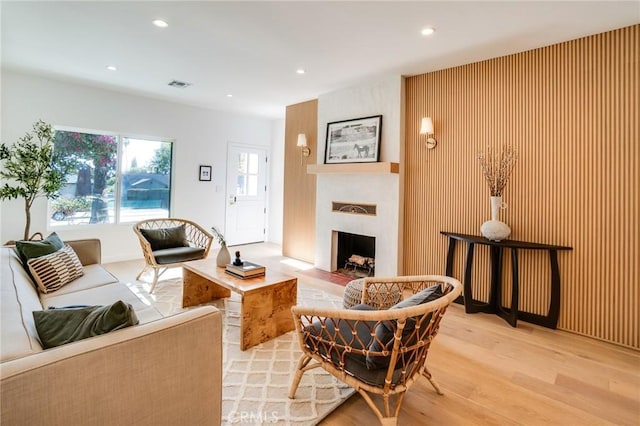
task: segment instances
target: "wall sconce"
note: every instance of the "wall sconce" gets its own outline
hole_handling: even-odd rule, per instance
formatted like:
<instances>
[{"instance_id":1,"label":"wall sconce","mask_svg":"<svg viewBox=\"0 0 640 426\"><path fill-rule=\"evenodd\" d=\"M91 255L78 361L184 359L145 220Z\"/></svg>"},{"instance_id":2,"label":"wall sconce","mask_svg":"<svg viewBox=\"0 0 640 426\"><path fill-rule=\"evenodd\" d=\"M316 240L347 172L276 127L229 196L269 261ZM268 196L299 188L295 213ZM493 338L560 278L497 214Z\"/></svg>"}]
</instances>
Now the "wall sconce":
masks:
<instances>
[{"instance_id":1,"label":"wall sconce","mask_svg":"<svg viewBox=\"0 0 640 426\"><path fill-rule=\"evenodd\" d=\"M304 133L299 133L301 134L298 134L297 142L297 146L302 148L301 149L301 166L303 163L303 158L306 157L310 156L310 149L307 145L307 141L306 136Z\"/></svg>"},{"instance_id":2,"label":"wall sconce","mask_svg":"<svg viewBox=\"0 0 640 426\"><path fill-rule=\"evenodd\" d=\"M420 133L422 135L426 135L427 137L425 144L428 149L433 149L437 144L437 140L435 139L433 123L432 119L429 117L423 117L421 122Z\"/></svg>"}]
</instances>

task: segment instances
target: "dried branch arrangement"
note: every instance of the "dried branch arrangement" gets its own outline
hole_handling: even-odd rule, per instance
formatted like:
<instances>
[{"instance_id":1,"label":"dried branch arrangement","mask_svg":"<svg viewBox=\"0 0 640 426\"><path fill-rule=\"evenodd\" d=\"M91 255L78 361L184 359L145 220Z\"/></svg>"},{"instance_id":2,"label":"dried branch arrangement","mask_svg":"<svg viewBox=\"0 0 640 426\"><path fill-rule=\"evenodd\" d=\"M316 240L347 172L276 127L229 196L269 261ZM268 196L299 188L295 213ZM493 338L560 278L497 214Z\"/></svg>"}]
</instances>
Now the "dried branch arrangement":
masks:
<instances>
[{"instance_id":1,"label":"dried branch arrangement","mask_svg":"<svg viewBox=\"0 0 640 426\"><path fill-rule=\"evenodd\" d=\"M222 233L215 227L211 227L213 233L215 238L219 241L218 242L221 246L226 245L226 242Z\"/></svg>"},{"instance_id":2,"label":"dried branch arrangement","mask_svg":"<svg viewBox=\"0 0 640 426\"><path fill-rule=\"evenodd\" d=\"M504 146L500 155L495 155L489 146L485 151L480 151L477 156L481 166L483 174L489 186L491 196L501 196L505 186L511 174L516 161L518 157L516 150L509 146Z\"/></svg>"}]
</instances>

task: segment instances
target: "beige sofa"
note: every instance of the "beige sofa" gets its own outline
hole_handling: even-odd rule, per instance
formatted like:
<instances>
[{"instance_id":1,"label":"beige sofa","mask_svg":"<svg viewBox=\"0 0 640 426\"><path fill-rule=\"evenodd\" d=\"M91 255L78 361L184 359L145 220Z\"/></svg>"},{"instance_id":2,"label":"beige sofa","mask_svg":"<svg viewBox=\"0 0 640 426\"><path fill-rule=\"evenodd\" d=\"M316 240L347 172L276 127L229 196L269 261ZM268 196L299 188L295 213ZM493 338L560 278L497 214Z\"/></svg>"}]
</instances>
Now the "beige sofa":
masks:
<instances>
[{"instance_id":1,"label":"beige sofa","mask_svg":"<svg viewBox=\"0 0 640 426\"><path fill-rule=\"evenodd\" d=\"M0 425L158 425L181 424L216 425L221 422L221 356L222 322L220 312L213 307L200 307L172 316L164 317L153 307L142 302L125 284L120 282L100 265L100 242L96 240L67 241L76 251L84 267L85 275L51 294L39 294L12 247L1 247L0 319ZM140 321L139 325L46 350L40 345L33 320L32 311L54 306L109 304L121 299L132 305Z\"/></svg>"}]
</instances>

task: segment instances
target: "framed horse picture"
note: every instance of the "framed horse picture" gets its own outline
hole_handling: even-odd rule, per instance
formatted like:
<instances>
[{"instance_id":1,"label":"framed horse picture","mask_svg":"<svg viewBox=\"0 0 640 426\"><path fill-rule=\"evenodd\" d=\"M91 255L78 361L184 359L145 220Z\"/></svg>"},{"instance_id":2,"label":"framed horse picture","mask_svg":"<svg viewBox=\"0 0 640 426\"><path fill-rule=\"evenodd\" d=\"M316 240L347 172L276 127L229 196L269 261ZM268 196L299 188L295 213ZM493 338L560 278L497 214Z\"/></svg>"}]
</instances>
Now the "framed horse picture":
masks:
<instances>
[{"instance_id":1,"label":"framed horse picture","mask_svg":"<svg viewBox=\"0 0 640 426\"><path fill-rule=\"evenodd\" d=\"M325 157L325 164L345 163L378 162L379 158L381 137L382 119L382 115L367 117L328 123L327 127Z\"/></svg>"}]
</instances>

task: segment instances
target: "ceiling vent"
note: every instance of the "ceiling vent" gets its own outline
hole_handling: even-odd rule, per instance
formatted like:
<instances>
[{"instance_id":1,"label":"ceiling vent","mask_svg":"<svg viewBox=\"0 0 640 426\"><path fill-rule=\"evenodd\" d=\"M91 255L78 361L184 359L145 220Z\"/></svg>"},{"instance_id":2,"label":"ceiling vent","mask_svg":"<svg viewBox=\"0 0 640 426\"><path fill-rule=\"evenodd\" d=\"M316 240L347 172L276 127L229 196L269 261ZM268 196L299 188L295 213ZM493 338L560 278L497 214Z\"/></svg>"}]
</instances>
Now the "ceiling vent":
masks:
<instances>
[{"instance_id":1,"label":"ceiling vent","mask_svg":"<svg viewBox=\"0 0 640 426\"><path fill-rule=\"evenodd\" d=\"M168 86L179 88L187 88L187 87L192 85L191 83L175 80L174 80L167 84L170 85Z\"/></svg>"}]
</instances>

